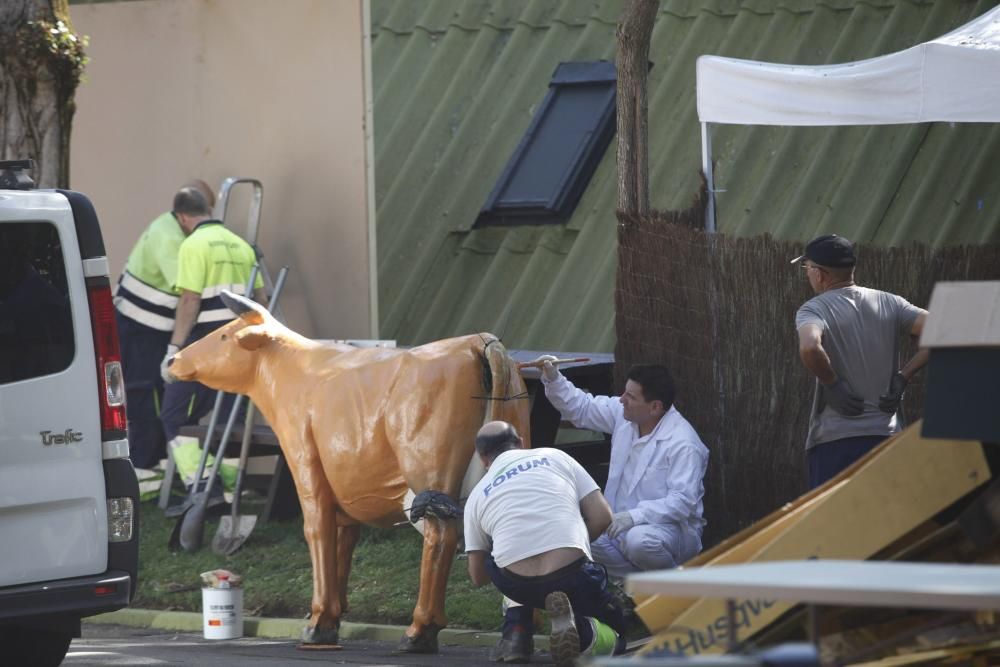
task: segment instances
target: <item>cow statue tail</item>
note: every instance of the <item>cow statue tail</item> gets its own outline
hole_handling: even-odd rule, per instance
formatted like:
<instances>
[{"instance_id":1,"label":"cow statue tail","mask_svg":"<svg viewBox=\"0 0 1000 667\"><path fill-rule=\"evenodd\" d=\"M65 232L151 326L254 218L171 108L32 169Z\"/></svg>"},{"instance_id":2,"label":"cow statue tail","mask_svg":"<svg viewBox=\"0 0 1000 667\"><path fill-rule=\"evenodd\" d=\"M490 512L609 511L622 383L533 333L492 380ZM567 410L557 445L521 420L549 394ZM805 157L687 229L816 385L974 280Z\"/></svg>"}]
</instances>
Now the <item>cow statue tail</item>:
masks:
<instances>
[{"instance_id":1,"label":"cow statue tail","mask_svg":"<svg viewBox=\"0 0 1000 667\"><path fill-rule=\"evenodd\" d=\"M492 335L484 334L482 338L483 344L483 387L487 397L483 423L504 419L509 402L514 398L511 394L512 376L516 369L501 341ZM463 479L461 497L465 499L486 471L478 456L473 454L469 466ZM519 431L526 430L524 424L515 424ZM520 434L527 439L527 432Z\"/></svg>"},{"instance_id":2,"label":"cow statue tail","mask_svg":"<svg viewBox=\"0 0 1000 667\"><path fill-rule=\"evenodd\" d=\"M517 364L509 355L502 343L490 334L482 334L485 344L483 349L484 369L484 390L489 396L484 417L484 424L493 421L502 420L511 423L524 441L524 447L531 447L530 426L530 404L526 387Z\"/></svg>"},{"instance_id":3,"label":"cow statue tail","mask_svg":"<svg viewBox=\"0 0 1000 667\"><path fill-rule=\"evenodd\" d=\"M509 394L512 367L506 350L502 343L499 339L486 335L484 350L484 388L490 395L485 412L484 423L503 419L505 414L505 403L512 398Z\"/></svg>"}]
</instances>

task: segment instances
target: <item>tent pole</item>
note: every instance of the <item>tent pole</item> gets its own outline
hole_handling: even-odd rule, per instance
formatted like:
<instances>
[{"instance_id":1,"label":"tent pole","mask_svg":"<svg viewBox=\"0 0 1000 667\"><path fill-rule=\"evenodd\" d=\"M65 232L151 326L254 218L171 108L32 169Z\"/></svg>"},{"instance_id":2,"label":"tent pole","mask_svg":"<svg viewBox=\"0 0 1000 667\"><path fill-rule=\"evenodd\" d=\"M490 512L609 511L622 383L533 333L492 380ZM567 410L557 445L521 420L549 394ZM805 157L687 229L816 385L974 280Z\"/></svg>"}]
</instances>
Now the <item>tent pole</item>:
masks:
<instances>
[{"instance_id":1,"label":"tent pole","mask_svg":"<svg viewBox=\"0 0 1000 667\"><path fill-rule=\"evenodd\" d=\"M705 231L708 233L716 233L715 198L714 176L713 172L711 155L712 151L711 146L711 134L709 126L707 122L701 122L701 128L702 150L702 167L706 180L708 195L708 199L706 208Z\"/></svg>"}]
</instances>

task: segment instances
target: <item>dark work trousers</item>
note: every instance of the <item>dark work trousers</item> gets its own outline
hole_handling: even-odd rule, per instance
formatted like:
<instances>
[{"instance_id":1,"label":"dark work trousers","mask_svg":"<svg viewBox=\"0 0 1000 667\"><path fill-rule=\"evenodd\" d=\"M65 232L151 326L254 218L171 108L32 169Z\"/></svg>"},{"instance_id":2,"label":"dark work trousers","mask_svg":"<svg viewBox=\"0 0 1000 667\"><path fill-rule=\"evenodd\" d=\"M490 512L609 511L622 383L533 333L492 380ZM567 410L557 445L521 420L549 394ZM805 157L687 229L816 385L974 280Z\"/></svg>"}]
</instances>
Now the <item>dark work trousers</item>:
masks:
<instances>
[{"instance_id":1,"label":"dark work trousers","mask_svg":"<svg viewBox=\"0 0 1000 667\"><path fill-rule=\"evenodd\" d=\"M809 474L809 489L816 488L832 478L855 462L885 440L889 436L856 436L823 443L815 446L807 451Z\"/></svg>"},{"instance_id":2,"label":"dark work trousers","mask_svg":"<svg viewBox=\"0 0 1000 667\"><path fill-rule=\"evenodd\" d=\"M534 608L545 609L545 597L552 592L561 591L568 595L573 611L582 647L588 646L593 638L593 630L586 617L592 617L608 625L622 637L627 627L623 609L608 589L607 573L603 566L583 558L549 574L535 577L524 577L497 566L491 555L487 555L485 564L489 577L498 590L509 598L525 606L511 608L508 613L513 612L529 634L535 633L531 617Z\"/></svg>"},{"instance_id":3,"label":"dark work trousers","mask_svg":"<svg viewBox=\"0 0 1000 667\"><path fill-rule=\"evenodd\" d=\"M126 406L130 457L135 467L149 469L166 456L164 433L160 418L160 409L164 385L160 372L160 367L170 340L171 332L161 331L148 327L116 312L116 316L126 393Z\"/></svg>"},{"instance_id":4,"label":"dark work trousers","mask_svg":"<svg viewBox=\"0 0 1000 667\"><path fill-rule=\"evenodd\" d=\"M181 427L196 424L212 410L218 392L196 382L176 382L166 385L161 410L162 429L167 443L179 434ZM221 429L229 418L235 395L225 394L216 426ZM247 399L243 398L234 426L242 428Z\"/></svg>"}]
</instances>

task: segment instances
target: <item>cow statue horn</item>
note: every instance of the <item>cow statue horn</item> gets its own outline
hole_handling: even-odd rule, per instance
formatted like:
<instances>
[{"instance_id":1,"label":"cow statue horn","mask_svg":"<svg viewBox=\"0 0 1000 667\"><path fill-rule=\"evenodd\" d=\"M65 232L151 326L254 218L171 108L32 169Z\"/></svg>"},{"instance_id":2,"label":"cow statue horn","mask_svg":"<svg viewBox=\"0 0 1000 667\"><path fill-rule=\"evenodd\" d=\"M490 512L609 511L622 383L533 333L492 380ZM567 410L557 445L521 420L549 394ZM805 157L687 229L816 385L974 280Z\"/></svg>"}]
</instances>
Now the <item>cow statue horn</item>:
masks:
<instances>
[{"instance_id":1,"label":"cow statue horn","mask_svg":"<svg viewBox=\"0 0 1000 667\"><path fill-rule=\"evenodd\" d=\"M234 314L240 317L251 312L261 313L263 309L253 301L237 294L223 289L220 295L223 302Z\"/></svg>"}]
</instances>

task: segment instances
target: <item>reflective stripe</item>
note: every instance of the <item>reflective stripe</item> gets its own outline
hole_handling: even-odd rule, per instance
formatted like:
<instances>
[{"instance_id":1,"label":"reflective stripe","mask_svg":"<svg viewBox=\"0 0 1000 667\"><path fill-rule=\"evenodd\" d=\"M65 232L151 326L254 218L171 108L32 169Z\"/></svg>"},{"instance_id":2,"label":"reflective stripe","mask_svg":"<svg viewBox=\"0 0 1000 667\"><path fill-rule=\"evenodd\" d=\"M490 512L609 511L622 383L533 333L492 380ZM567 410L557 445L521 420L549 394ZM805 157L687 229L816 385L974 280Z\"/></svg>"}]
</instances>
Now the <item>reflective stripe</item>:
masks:
<instances>
[{"instance_id":1,"label":"reflective stripe","mask_svg":"<svg viewBox=\"0 0 1000 667\"><path fill-rule=\"evenodd\" d=\"M205 288L202 293L201 308L196 323L204 323L227 322L237 317L222 301L221 294L224 289L239 295L246 293L245 285L231 284L229 285L218 285Z\"/></svg>"},{"instance_id":2,"label":"reflective stripe","mask_svg":"<svg viewBox=\"0 0 1000 667\"><path fill-rule=\"evenodd\" d=\"M220 309L204 310L200 312L197 321L199 323L223 322L227 322L236 318L236 316L232 311L227 308L222 308Z\"/></svg>"},{"instance_id":3,"label":"reflective stripe","mask_svg":"<svg viewBox=\"0 0 1000 667\"><path fill-rule=\"evenodd\" d=\"M164 292L145 283L134 276L126 270L121 276L119 286L126 289L145 301L155 305L167 307L171 309L176 309L179 299L177 295Z\"/></svg>"},{"instance_id":4,"label":"reflective stripe","mask_svg":"<svg viewBox=\"0 0 1000 667\"><path fill-rule=\"evenodd\" d=\"M138 306L122 296L115 296L114 302L117 309L121 314L139 323L156 330L172 332L174 328L174 319L153 313Z\"/></svg>"},{"instance_id":5,"label":"reflective stripe","mask_svg":"<svg viewBox=\"0 0 1000 667\"><path fill-rule=\"evenodd\" d=\"M118 311L123 315L143 325L156 330L171 332L174 327L174 312L179 301L178 297L153 287L125 271L121 276L115 290L114 303Z\"/></svg>"},{"instance_id":6,"label":"reflective stripe","mask_svg":"<svg viewBox=\"0 0 1000 667\"><path fill-rule=\"evenodd\" d=\"M203 289L201 295L202 300L212 299L220 296L223 290L227 290L233 293L243 296L246 292L245 285L241 284L224 284L222 285L218 285L208 286Z\"/></svg>"}]
</instances>

